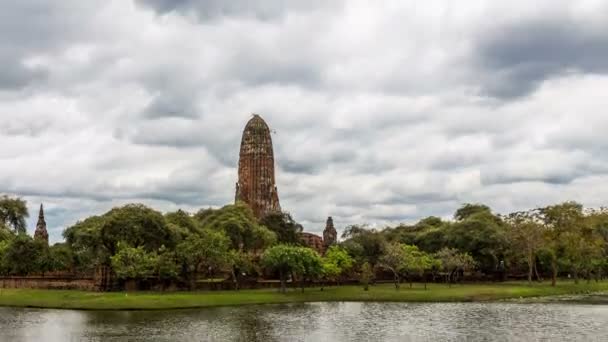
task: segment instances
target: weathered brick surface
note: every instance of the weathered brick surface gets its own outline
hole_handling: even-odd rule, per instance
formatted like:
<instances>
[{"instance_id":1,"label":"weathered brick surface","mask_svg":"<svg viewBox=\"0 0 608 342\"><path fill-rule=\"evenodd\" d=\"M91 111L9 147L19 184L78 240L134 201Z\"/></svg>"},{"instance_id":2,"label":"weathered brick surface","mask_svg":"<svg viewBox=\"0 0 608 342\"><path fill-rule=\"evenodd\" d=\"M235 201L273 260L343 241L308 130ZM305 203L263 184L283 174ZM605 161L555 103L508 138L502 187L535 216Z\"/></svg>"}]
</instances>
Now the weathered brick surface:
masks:
<instances>
[{"instance_id":1,"label":"weathered brick surface","mask_svg":"<svg viewBox=\"0 0 608 342\"><path fill-rule=\"evenodd\" d=\"M337 243L337 231L334 226L333 220L332 216L328 217L325 229L323 233L323 240L324 246L327 250L328 247Z\"/></svg>"},{"instance_id":2,"label":"weathered brick surface","mask_svg":"<svg viewBox=\"0 0 608 342\"><path fill-rule=\"evenodd\" d=\"M0 277L0 288L27 289L73 289L80 290L95 291L99 289L94 278L80 278L58 277L26 276L21 277Z\"/></svg>"},{"instance_id":3,"label":"weathered brick surface","mask_svg":"<svg viewBox=\"0 0 608 342\"><path fill-rule=\"evenodd\" d=\"M240 151L238 169L238 182L236 186L236 190L235 201L242 201L248 204L252 209L257 218L261 218L272 211L281 211L275 179L274 158L272 141L269 128L265 121L258 115L254 114L253 118L248 122L243 132Z\"/></svg>"},{"instance_id":4,"label":"weathered brick surface","mask_svg":"<svg viewBox=\"0 0 608 342\"><path fill-rule=\"evenodd\" d=\"M39 213L39 217L37 223L34 235L34 239L43 241L48 244L48 237L47 226L44 215L43 205L41 204Z\"/></svg>"},{"instance_id":5,"label":"weathered brick surface","mask_svg":"<svg viewBox=\"0 0 608 342\"><path fill-rule=\"evenodd\" d=\"M324 244L323 242L323 238L317 235L310 233L306 232L302 232L300 236L305 245L316 250L319 254L323 254L325 250Z\"/></svg>"}]
</instances>

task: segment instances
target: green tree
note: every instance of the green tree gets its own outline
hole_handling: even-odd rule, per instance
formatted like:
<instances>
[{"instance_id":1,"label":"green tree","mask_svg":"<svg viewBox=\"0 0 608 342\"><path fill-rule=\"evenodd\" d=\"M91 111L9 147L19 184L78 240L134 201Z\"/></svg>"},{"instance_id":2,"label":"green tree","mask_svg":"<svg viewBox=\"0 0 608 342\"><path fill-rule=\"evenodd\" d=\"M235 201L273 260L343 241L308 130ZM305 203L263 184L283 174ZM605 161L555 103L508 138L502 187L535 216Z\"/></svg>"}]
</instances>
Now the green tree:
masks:
<instances>
[{"instance_id":1,"label":"green tree","mask_svg":"<svg viewBox=\"0 0 608 342\"><path fill-rule=\"evenodd\" d=\"M311 281L316 279L323 274L323 264L322 259L318 253L314 250L310 248L306 247L296 247L296 266L293 272L298 275L300 279L301 291L304 292L304 287L306 280Z\"/></svg>"},{"instance_id":2,"label":"green tree","mask_svg":"<svg viewBox=\"0 0 608 342\"><path fill-rule=\"evenodd\" d=\"M67 246L71 251L73 259L73 263L76 270L84 272L89 272L95 269L95 267L102 264L110 265L110 256L108 252L103 246L101 236L101 229L105 220L104 216L92 216L64 230L63 235L66 241Z\"/></svg>"},{"instance_id":3,"label":"green tree","mask_svg":"<svg viewBox=\"0 0 608 342\"><path fill-rule=\"evenodd\" d=\"M214 231L205 229L199 234L192 234L177 246L177 255L184 266L185 274L190 281L194 281L194 276L201 271L210 274L225 270L227 264L228 264L230 241L223 231Z\"/></svg>"},{"instance_id":4,"label":"green tree","mask_svg":"<svg viewBox=\"0 0 608 342\"><path fill-rule=\"evenodd\" d=\"M4 225L1 221L0 223L0 242L4 241L8 241L13 239L16 235L14 231L5 226Z\"/></svg>"},{"instance_id":5,"label":"green tree","mask_svg":"<svg viewBox=\"0 0 608 342\"><path fill-rule=\"evenodd\" d=\"M559 270L560 260L564 255L564 245L562 239L563 235L569 232L576 234L581 229L584 222L583 206L575 202L565 202L560 204L554 205L539 209L539 217L544 223L546 230L546 240L545 249L551 254L552 286L556 285L557 278ZM569 241L573 241L571 238Z\"/></svg>"},{"instance_id":6,"label":"green tree","mask_svg":"<svg viewBox=\"0 0 608 342\"><path fill-rule=\"evenodd\" d=\"M365 262L361 267L360 274L360 281L363 285L364 287L364 291L368 291L369 289L369 285L370 281L372 281L374 274L372 269L369 263Z\"/></svg>"},{"instance_id":7,"label":"green tree","mask_svg":"<svg viewBox=\"0 0 608 342\"><path fill-rule=\"evenodd\" d=\"M578 231L568 231L562 234L561 239L561 243L563 247L563 258L562 262L567 266L572 273L576 284L579 280L579 275L583 274L589 279L591 272L603 261L605 257L603 253L603 242L601 238L595 234L593 230L586 227Z\"/></svg>"},{"instance_id":8,"label":"green tree","mask_svg":"<svg viewBox=\"0 0 608 342\"><path fill-rule=\"evenodd\" d=\"M441 263L442 270L444 271L447 283L451 286L452 282L456 276L458 271L465 272L471 270L475 267L475 260L467 253L461 253L455 249L446 247L436 253L436 257Z\"/></svg>"},{"instance_id":9,"label":"green tree","mask_svg":"<svg viewBox=\"0 0 608 342\"><path fill-rule=\"evenodd\" d=\"M427 272L440 269L441 265L441 262L428 253L422 252L419 257L418 265L414 272L416 272L423 277L425 291L427 288L428 280L427 276Z\"/></svg>"},{"instance_id":10,"label":"green tree","mask_svg":"<svg viewBox=\"0 0 608 342\"><path fill-rule=\"evenodd\" d=\"M120 241L117 245L117 253L111 257L111 264L114 271L119 279L128 280L138 280L147 278L153 276L158 257L155 253L147 252L144 248L144 246L132 247Z\"/></svg>"},{"instance_id":11,"label":"green tree","mask_svg":"<svg viewBox=\"0 0 608 342\"><path fill-rule=\"evenodd\" d=\"M197 221L193 217L183 210L179 209L178 211L166 213L164 216L167 223L173 224L189 231L190 232L195 232L198 230Z\"/></svg>"},{"instance_id":12,"label":"green tree","mask_svg":"<svg viewBox=\"0 0 608 342\"><path fill-rule=\"evenodd\" d=\"M2 262L4 271L12 275L19 275L21 276L33 273L37 273L41 271L41 263L44 252L43 244L35 241L29 236L25 234L19 234L13 239L9 241L4 250Z\"/></svg>"},{"instance_id":13,"label":"green tree","mask_svg":"<svg viewBox=\"0 0 608 342\"><path fill-rule=\"evenodd\" d=\"M462 221L467 219L474 215L482 214L486 215L491 214L491 210L488 206L481 204L476 204L466 203L457 210L454 215L454 219L458 221Z\"/></svg>"},{"instance_id":14,"label":"green tree","mask_svg":"<svg viewBox=\"0 0 608 342\"><path fill-rule=\"evenodd\" d=\"M179 275L180 269L176 252L168 249L163 245L159 250L157 254L158 256L156 260L155 271L161 281L172 281L177 279Z\"/></svg>"},{"instance_id":15,"label":"green tree","mask_svg":"<svg viewBox=\"0 0 608 342\"><path fill-rule=\"evenodd\" d=\"M162 214L141 204L129 204L122 207L116 208L105 214L101 230L101 241L111 256L115 254L119 242L123 242L131 246L138 247L142 247L149 252L157 251L163 244L169 248L174 247L175 242L171 240L172 235L166 224L165 220Z\"/></svg>"},{"instance_id":16,"label":"green tree","mask_svg":"<svg viewBox=\"0 0 608 342\"><path fill-rule=\"evenodd\" d=\"M401 270L407 274L411 289L412 287L412 276L417 276L424 279L425 290L427 287L426 272L431 270L435 267L438 267L438 261L428 254L419 250L417 246L409 245L401 245L404 258Z\"/></svg>"},{"instance_id":17,"label":"green tree","mask_svg":"<svg viewBox=\"0 0 608 342\"><path fill-rule=\"evenodd\" d=\"M293 219L289 213L279 212L270 213L261 219L260 223L276 234L278 244L279 243L297 245L301 244L300 234L302 233L303 227Z\"/></svg>"},{"instance_id":18,"label":"green tree","mask_svg":"<svg viewBox=\"0 0 608 342\"><path fill-rule=\"evenodd\" d=\"M17 233L25 233L27 229L26 220L29 216L26 202L19 198L11 198L5 195L0 198L0 226L11 228Z\"/></svg>"},{"instance_id":19,"label":"green tree","mask_svg":"<svg viewBox=\"0 0 608 342\"><path fill-rule=\"evenodd\" d=\"M185 239L190 235L199 232L200 228L196 219L186 212L180 209L174 212L171 212L164 215L165 220L169 231L171 236L170 240L174 240L176 245L177 244Z\"/></svg>"},{"instance_id":20,"label":"green tree","mask_svg":"<svg viewBox=\"0 0 608 342\"><path fill-rule=\"evenodd\" d=\"M194 215L194 220L199 223L204 221L211 215L216 212L217 209L214 209L210 207L209 208L201 209L197 212Z\"/></svg>"},{"instance_id":21,"label":"green tree","mask_svg":"<svg viewBox=\"0 0 608 342\"><path fill-rule=\"evenodd\" d=\"M405 267L406 252L403 247L404 245L397 243L392 243L387 245L384 251L379 260L379 265L384 268L392 272L394 280L394 285L396 290L399 290L401 281L400 276L403 271Z\"/></svg>"},{"instance_id":22,"label":"green tree","mask_svg":"<svg viewBox=\"0 0 608 342\"><path fill-rule=\"evenodd\" d=\"M508 237L512 246L512 250L520 253L525 257L528 268L528 283L532 281L533 272L535 269L537 255L539 251L545 244L545 227L538 221L536 212L517 212L508 215L506 219L508 226Z\"/></svg>"},{"instance_id":23,"label":"green tree","mask_svg":"<svg viewBox=\"0 0 608 342\"><path fill-rule=\"evenodd\" d=\"M268 248L263 254L261 259L262 265L268 269L279 273L281 285L280 291L286 293L286 281L288 275L298 275L303 289L305 279L313 279L321 274L323 268L321 258L315 251L309 248L280 244Z\"/></svg>"},{"instance_id":24,"label":"green tree","mask_svg":"<svg viewBox=\"0 0 608 342\"><path fill-rule=\"evenodd\" d=\"M51 265L49 270L52 271L64 271L62 272L72 271L74 266L74 259L72 251L66 243L56 243L48 248Z\"/></svg>"},{"instance_id":25,"label":"green tree","mask_svg":"<svg viewBox=\"0 0 608 342\"><path fill-rule=\"evenodd\" d=\"M254 254L241 251L234 250L230 250L229 255L227 261L227 267L231 275L235 290L239 290L240 286L239 279L241 275L246 276L254 274L259 274L258 266L254 259L256 259L258 256Z\"/></svg>"},{"instance_id":26,"label":"green tree","mask_svg":"<svg viewBox=\"0 0 608 342\"><path fill-rule=\"evenodd\" d=\"M195 219L199 220L199 225L206 229L218 231L222 231L230 238L232 249L245 251L258 252L275 243L276 241L276 235L265 227L259 225L251 209L248 205L240 202L234 205L228 205L204 215L195 215Z\"/></svg>"},{"instance_id":27,"label":"green tree","mask_svg":"<svg viewBox=\"0 0 608 342\"><path fill-rule=\"evenodd\" d=\"M344 248L336 245L332 245L326 252L323 259L323 263L324 275L328 280L339 281L339 277L350 270L353 267L354 261L353 259Z\"/></svg>"},{"instance_id":28,"label":"green tree","mask_svg":"<svg viewBox=\"0 0 608 342\"><path fill-rule=\"evenodd\" d=\"M383 255L387 242L384 234L374 229L368 229L364 226L353 225L346 228L342 236L345 241L341 244L348 252L352 256L356 259L359 264L367 261L374 267L378 262L379 258Z\"/></svg>"},{"instance_id":29,"label":"green tree","mask_svg":"<svg viewBox=\"0 0 608 342\"><path fill-rule=\"evenodd\" d=\"M499 269L500 261L504 260L504 256L508 245L505 225L501 218L491 213L488 207L481 205L466 205L456 213L458 221L446 226L445 246L452 247L469 254L477 261L479 269L483 272L487 274L493 273ZM464 209L464 213L460 212Z\"/></svg>"}]
</instances>

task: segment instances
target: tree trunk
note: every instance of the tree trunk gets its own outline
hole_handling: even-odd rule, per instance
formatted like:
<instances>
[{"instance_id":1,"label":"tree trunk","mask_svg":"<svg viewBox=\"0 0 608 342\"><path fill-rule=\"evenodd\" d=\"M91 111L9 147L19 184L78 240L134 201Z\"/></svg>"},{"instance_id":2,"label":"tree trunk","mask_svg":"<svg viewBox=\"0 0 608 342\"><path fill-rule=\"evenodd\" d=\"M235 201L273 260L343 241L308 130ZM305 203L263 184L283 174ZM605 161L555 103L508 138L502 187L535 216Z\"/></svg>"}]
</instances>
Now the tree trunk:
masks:
<instances>
[{"instance_id":1,"label":"tree trunk","mask_svg":"<svg viewBox=\"0 0 608 342\"><path fill-rule=\"evenodd\" d=\"M535 260L532 253L530 251L528 254L528 283L530 283L532 282L532 278L535 261Z\"/></svg>"},{"instance_id":2,"label":"tree trunk","mask_svg":"<svg viewBox=\"0 0 608 342\"><path fill-rule=\"evenodd\" d=\"M535 257L534 266L534 271L537 281L542 282L543 280L540 276L538 272L536 259Z\"/></svg>"},{"instance_id":3,"label":"tree trunk","mask_svg":"<svg viewBox=\"0 0 608 342\"><path fill-rule=\"evenodd\" d=\"M236 272L235 271L233 267L231 271L232 274L233 282L235 290L237 291L239 290L239 286Z\"/></svg>"},{"instance_id":4,"label":"tree trunk","mask_svg":"<svg viewBox=\"0 0 608 342\"><path fill-rule=\"evenodd\" d=\"M555 287L556 286L557 274L558 273L557 266L557 259L555 255L554 257L553 255L551 264L552 272L552 281L551 286Z\"/></svg>"},{"instance_id":5,"label":"tree trunk","mask_svg":"<svg viewBox=\"0 0 608 342\"><path fill-rule=\"evenodd\" d=\"M575 284L579 284L578 272L575 268L573 271L573 275Z\"/></svg>"},{"instance_id":6,"label":"tree trunk","mask_svg":"<svg viewBox=\"0 0 608 342\"><path fill-rule=\"evenodd\" d=\"M281 269L280 274L280 284L281 282L280 291L282 293L286 293L286 281L284 272Z\"/></svg>"},{"instance_id":7,"label":"tree trunk","mask_svg":"<svg viewBox=\"0 0 608 342\"><path fill-rule=\"evenodd\" d=\"M393 272L394 274L395 289L398 290L399 290L400 286L400 280L399 275L395 272Z\"/></svg>"}]
</instances>

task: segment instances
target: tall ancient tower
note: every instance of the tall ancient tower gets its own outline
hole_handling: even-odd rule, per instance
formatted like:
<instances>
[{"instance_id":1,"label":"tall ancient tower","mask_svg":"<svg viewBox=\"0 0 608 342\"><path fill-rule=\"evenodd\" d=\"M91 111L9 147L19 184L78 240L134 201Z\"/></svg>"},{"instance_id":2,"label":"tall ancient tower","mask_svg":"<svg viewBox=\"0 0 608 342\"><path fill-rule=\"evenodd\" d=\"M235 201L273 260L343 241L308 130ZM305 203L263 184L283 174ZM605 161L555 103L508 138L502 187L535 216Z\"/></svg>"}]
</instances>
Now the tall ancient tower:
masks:
<instances>
[{"instance_id":1,"label":"tall ancient tower","mask_svg":"<svg viewBox=\"0 0 608 342\"><path fill-rule=\"evenodd\" d=\"M275 180L273 146L269 128L265 121L257 114L253 114L253 116L246 125L243 132L240 151L238 169L238 181L236 185L236 192L235 201L243 201L249 205L258 219L262 218L268 213L281 210Z\"/></svg>"},{"instance_id":2,"label":"tall ancient tower","mask_svg":"<svg viewBox=\"0 0 608 342\"><path fill-rule=\"evenodd\" d=\"M48 244L48 235L46 221L45 221L43 205L41 203L39 214L39 216L34 235L34 239L44 241Z\"/></svg>"},{"instance_id":3,"label":"tall ancient tower","mask_svg":"<svg viewBox=\"0 0 608 342\"><path fill-rule=\"evenodd\" d=\"M327 220L326 227L323 232L323 240L325 248L329 248L328 247L337 243L337 232L334 226L333 219L330 215Z\"/></svg>"}]
</instances>

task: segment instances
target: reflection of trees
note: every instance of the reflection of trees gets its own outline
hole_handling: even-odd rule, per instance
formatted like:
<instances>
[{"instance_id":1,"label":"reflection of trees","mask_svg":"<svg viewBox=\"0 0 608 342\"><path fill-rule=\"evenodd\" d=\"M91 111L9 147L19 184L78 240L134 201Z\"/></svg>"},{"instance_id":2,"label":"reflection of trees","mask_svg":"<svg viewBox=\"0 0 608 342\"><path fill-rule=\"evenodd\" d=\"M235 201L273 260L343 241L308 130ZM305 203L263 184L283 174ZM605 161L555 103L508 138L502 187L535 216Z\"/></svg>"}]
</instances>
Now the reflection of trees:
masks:
<instances>
[{"instance_id":1,"label":"reflection of trees","mask_svg":"<svg viewBox=\"0 0 608 342\"><path fill-rule=\"evenodd\" d=\"M174 325L177 317L187 315L185 312L175 311L92 311L86 313L86 326L85 335L89 337L97 337L102 339L109 336L116 337L127 337L131 340L142 340L146 338L152 338L156 336L167 336L170 331L175 330Z\"/></svg>"},{"instance_id":2,"label":"reflection of trees","mask_svg":"<svg viewBox=\"0 0 608 342\"><path fill-rule=\"evenodd\" d=\"M238 332L238 341L249 341L253 342L264 341L276 341L277 339L273 335L273 329L272 322L269 321L262 309L257 307L255 308L248 308L244 311L242 307L241 310L235 310L236 315L235 315L229 319L233 320L233 331Z\"/></svg>"}]
</instances>

